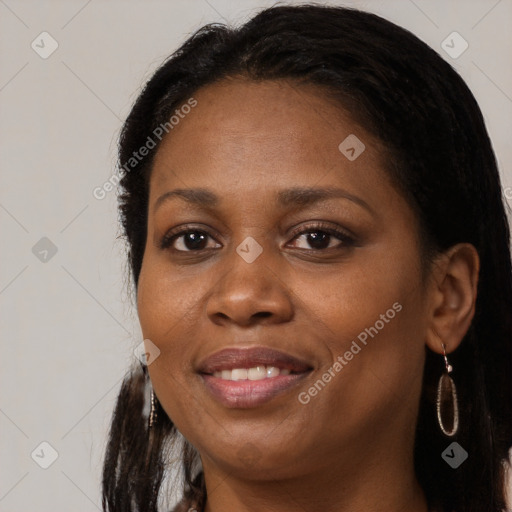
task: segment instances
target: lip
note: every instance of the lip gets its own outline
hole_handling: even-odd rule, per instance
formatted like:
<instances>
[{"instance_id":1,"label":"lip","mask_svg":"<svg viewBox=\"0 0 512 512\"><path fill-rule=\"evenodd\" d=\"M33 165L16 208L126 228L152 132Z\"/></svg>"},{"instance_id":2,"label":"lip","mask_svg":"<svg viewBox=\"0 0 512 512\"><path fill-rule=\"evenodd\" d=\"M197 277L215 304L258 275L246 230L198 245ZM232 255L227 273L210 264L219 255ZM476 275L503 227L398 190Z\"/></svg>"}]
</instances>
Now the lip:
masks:
<instances>
[{"instance_id":1,"label":"lip","mask_svg":"<svg viewBox=\"0 0 512 512\"><path fill-rule=\"evenodd\" d=\"M199 363L198 368L199 372L205 374L212 374L216 371L229 370L237 368L251 368L259 365L272 366L282 369L288 369L292 372L303 372L312 368L312 365L303 360L276 349L262 346L247 348L227 348L216 352Z\"/></svg>"},{"instance_id":2,"label":"lip","mask_svg":"<svg viewBox=\"0 0 512 512\"><path fill-rule=\"evenodd\" d=\"M198 366L198 372L211 396L224 406L230 408L254 408L262 405L270 401L274 398L294 388L312 372L314 366L301 359L275 349L262 346L247 348L227 348L213 354L202 361ZM251 368L262 365L271 366L281 369L288 369L291 373L287 375L280 375L260 380L246 380L232 381L213 376L213 372L238 368Z\"/></svg>"}]
</instances>

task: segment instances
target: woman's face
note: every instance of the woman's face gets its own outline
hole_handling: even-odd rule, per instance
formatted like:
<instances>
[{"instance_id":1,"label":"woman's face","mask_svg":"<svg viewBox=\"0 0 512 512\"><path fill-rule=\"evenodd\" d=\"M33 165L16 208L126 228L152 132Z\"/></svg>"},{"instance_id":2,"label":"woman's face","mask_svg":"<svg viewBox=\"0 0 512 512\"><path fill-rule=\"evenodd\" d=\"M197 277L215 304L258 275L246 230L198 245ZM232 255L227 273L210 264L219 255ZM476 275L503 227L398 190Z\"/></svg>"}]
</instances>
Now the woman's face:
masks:
<instances>
[{"instance_id":1,"label":"woman's face","mask_svg":"<svg viewBox=\"0 0 512 512\"><path fill-rule=\"evenodd\" d=\"M282 81L253 82L233 79L205 87L193 95L198 104L173 127L156 154L150 182L147 240L138 287L138 309L144 338L151 340L161 352L148 368L157 397L171 420L200 453L205 469L262 479L286 478L328 468L356 471L377 457L400 456L410 459L422 377L426 324L425 290L422 286L417 222L410 207L389 180L384 170L383 147L313 86L293 86Z\"/></svg>"}]
</instances>

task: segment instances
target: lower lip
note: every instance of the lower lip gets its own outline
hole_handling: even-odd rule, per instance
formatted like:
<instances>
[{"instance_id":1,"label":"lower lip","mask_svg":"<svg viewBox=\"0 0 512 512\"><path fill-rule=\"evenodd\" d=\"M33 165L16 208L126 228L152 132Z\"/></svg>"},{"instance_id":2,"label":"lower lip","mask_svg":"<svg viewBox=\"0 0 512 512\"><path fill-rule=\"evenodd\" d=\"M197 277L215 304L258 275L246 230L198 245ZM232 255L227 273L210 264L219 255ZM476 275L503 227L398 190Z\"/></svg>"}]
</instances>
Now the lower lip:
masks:
<instances>
[{"instance_id":1,"label":"lower lip","mask_svg":"<svg viewBox=\"0 0 512 512\"><path fill-rule=\"evenodd\" d=\"M284 375L254 381L250 380L231 381L205 374L201 375L206 386L209 392L223 405L230 408L252 408L260 406L268 402L278 395L287 391L296 386L298 382L307 376L311 372L303 372L303 373Z\"/></svg>"}]
</instances>

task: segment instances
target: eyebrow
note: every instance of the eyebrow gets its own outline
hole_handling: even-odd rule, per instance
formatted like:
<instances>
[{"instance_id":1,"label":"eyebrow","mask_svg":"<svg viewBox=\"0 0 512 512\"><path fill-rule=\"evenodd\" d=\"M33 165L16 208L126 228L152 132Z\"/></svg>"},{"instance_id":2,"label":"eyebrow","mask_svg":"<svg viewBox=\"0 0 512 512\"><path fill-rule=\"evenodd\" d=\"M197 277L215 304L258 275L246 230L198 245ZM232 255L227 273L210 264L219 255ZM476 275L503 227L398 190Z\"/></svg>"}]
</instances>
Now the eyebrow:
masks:
<instances>
[{"instance_id":1,"label":"eyebrow","mask_svg":"<svg viewBox=\"0 0 512 512\"><path fill-rule=\"evenodd\" d=\"M305 187L297 187L283 190L277 192L277 200L278 204L284 207L295 206L307 206L318 202L324 200L335 198L342 198L347 199L355 203L364 208L374 215L374 210L370 207L366 201L340 188L326 187L315 188ZM220 198L215 194L209 190L202 188L196 188L192 189L176 189L165 193L158 198L154 206L153 213L164 203L174 198L180 198L191 204L198 205L207 209L213 209L221 203Z\"/></svg>"}]
</instances>

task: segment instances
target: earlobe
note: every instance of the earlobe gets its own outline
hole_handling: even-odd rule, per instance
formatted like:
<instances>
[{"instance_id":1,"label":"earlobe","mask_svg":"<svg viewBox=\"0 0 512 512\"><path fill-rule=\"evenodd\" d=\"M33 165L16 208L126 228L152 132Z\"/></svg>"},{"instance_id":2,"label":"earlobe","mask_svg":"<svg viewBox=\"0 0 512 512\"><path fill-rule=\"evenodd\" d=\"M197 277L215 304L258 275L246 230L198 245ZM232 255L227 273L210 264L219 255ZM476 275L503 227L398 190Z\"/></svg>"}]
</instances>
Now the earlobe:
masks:
<instances>
[{"instance_id":1,"label":"earlobe","mask_svg":"<svg viewBox=\"0 0 512 512\"><path fill-rule=\"evenodd\" d=\"M430 289L431 305L431 310L428 329L426 335L426 344L433 351L439 354L443 353L443 343L447 353L453 352L461 343L471 324L475 310L480 263L478 253L473 245L468 243L460 243L452 247L440 256L434 271L435 275Z\"/></svg>"}]
</instances>

